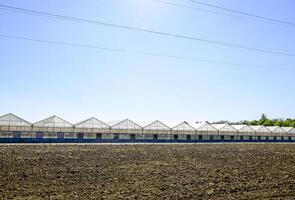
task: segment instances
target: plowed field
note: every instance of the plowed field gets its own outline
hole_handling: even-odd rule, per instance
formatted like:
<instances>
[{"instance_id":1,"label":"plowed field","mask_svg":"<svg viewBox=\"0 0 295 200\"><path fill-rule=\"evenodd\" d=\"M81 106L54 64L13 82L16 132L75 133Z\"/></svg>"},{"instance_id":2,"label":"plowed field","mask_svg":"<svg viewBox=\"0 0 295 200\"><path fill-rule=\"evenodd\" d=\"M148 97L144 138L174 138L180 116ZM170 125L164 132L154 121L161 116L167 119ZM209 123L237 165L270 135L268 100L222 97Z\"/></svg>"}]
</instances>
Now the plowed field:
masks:
<instances>
[{"instance_id":1,"label":"plowed field","mask_svg":"<svg viewBox=\"0 0 295 200\"><path fill-rule=\"evenodd\" d=\"M62 145L0 145L0 199L221 199L295 199L295 144L202 144L200 145Z\"/></svg>"}]
</instances>

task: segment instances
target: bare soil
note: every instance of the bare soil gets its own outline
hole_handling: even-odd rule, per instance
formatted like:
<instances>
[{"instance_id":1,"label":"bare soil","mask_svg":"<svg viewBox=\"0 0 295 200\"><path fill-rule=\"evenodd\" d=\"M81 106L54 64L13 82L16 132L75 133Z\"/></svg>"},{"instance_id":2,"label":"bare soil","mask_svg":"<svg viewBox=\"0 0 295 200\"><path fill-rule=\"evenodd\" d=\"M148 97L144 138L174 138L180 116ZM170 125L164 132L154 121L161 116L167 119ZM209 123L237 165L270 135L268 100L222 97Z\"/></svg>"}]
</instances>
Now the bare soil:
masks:
<instances>
[{"instance_id":1,"label":"bare soil","mask_svg":"<svg viewBox=\"0 0 295 200\"><path fill-rule=\"evenodd\" d=\"M202 144L200 145L74 145L0 145L0 199L221 199L295 199L295 144Z\"/></svg>"}]
</instances>

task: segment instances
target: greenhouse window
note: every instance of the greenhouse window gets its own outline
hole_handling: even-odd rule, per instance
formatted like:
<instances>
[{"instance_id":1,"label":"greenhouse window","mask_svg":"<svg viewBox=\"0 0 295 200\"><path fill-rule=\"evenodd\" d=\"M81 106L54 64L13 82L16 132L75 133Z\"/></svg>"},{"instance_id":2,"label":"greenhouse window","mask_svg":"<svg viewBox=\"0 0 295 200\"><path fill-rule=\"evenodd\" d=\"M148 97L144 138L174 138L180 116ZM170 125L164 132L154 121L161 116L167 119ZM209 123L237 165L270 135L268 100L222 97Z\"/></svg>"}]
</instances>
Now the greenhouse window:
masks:
<instances>
[{"instance_id":1,"label":"greenhouse window","mask_svg":"<svg viewBox=\"0 0 295 200\"><path fill-rule=\"evenodd\" d=\"M64 133L62 132L58 132L57 135L58 138L60 139L64 139Z\"/></svg>"},{"instance_id":2,"label":"greenhouse window","mask_svg":"<svg viewBox=\"0 0 295 200\"><path fill-rule=\"evenodd\" d=\"M37 132L36 134L36 138L41 139L43 138L43 132Z\"/></svg>"},{"instance_id":3,"label":"greenhouse window","mask_svg":"<svg viewBox=\"0 0 295 200\"><path fill-rule=\"evenodd\" d=\"M14 132L13 133L13 138L20 138L21 136L21 132L17 131L16 131Z\"/></svg>"}]
</instances>

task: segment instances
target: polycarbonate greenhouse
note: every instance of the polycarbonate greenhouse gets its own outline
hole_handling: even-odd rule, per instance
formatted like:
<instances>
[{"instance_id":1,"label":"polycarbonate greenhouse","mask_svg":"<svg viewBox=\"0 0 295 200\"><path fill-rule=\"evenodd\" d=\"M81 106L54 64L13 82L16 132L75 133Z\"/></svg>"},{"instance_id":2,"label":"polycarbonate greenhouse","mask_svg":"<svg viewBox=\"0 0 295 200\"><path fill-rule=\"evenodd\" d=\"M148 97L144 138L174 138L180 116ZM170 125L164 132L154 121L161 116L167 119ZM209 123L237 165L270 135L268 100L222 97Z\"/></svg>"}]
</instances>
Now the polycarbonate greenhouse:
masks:
<instances>
[{"instance_id":1,"label":"polycarbonate greenhouse","mask_svg":"<svg viewBox=\"0 0 295 200\"><path fill-rule=\"evenodd\" d=\"M249 142L295 142L295 128L289 127L267 126L258 126L238 125L222 124L194 123L182 122L173 126L168 126L167 124L157 120L149 122L137 123L128 119L110 122L106 123L94 117L82 121L74 125L71 123L55 115L35 123L31 123L11 113L0 116L0 143L36 143L81 142L87 142L91 143L98 142L155 142L184 142L188 143L205 142Z\"/></svg>"}]
</instances>

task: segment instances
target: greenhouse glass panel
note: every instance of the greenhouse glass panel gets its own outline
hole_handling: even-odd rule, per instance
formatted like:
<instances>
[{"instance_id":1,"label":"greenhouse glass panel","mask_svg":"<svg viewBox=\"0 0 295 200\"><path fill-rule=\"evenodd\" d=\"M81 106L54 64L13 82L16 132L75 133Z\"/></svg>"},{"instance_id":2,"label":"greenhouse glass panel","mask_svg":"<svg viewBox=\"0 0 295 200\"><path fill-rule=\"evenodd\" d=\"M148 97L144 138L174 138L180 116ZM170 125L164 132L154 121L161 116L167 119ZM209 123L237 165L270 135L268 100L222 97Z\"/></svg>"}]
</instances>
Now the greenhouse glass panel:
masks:
<instances>
[{"instance_id":1,"label":"greenhouse glass panel","mask_svg":"<svg viewBox=\"0 0 295 200\"><path fill-rule=\"evenodd\" d=\"M282 129L286 131L288 136L295 136L295 128L291 127L282 127Z\"/></svg>"},{"instance_id":2,"label":"greenhouse glass panel","mask_svg":"<svg viewBox=\"0 0 295 200\"><path fill-rule=\"evenodd\" d=\"M111 132L114 133L140 133L142 129L143 128L134 122L128 119L124 119L126 120L112 121L107 123L111 128Z\"/></svg>"},{"instance_id":3,"label":"greenhouse glass panel","mask_svg":"<svg viewBox=\"0 0 295 200\"><path fill-rule=\"evenodd\" d=\"M271 131L266 127L261 125L258 125L254 126L249 126L256 131L256 135L263 136L267 135L271 135Z\"/></svg>"},{"instance_id":4,"label":"greenhouse glass panel","mask_svg":"<svg viewBox=\"0 0 295 200\"><path fill-rule=\"evenodd\" d=\"M187 122L185 121L173 127L172 130L173 133L191 134L194 134L196 130L193 126L192 126Z\"/></svg>"},{"instance_id":5,"label":"greenhouse glass panel","mask_svg":"<svg viewBox=\"0 0 295 200\"><path fill-rule=\"evenodd\" d=\"M253 135L255 134L255 130L249 126L247 125L232 125L232 127L233 127L237 130L239 135Z\"/></svg>"},{"instance_id":6,"label":"greenhouse glass panel","mask_svg":"<svg viewBox=\"0 0 295 200\"><path fill-rule=\"evenodd\" d=\"M30 123L19 117L11 113L4 115L0 117L0 126L31 126L31 123Z\"/></svg>"},{"instance_id":7,"label":"greenhouse glass panel","mask_svg":"<svg viewBox=\"0 0 295 200\"><path fill-rule=\"evenodd\" d=\"M151 122L142 122L138 123L142 128L143 126L143 132L146 134L169 134L170 132L170 127L163 123L158 120Z\"/></svg>"},{"instance_id":8,"label":"greenhouse glass panel","mask_svg":"<svg viewBox=\"0 0 295 200\"><path fill-rule=\"evenodd\" d=\"M271 131L273 136L285 136L287 133L285 130L278 126L267 126L267 128Z\"/></svg>"},{"instance_id":9,"label":"greenhouse glass panel","mask_svg":"<svg viewBox=\"0 0 295 200\"><path fill-rule=\"evenodd\" d=\"M199 134L203 134L216 135L218 131L217 130L217 129L210 124L208 123L196 123L191 125L196 129L198 135Z\"/></svg>"},{"instance_id":10,"label":"greenhouse glass panel","mask_svg":"<svg viewBox=\"0 0 295 200\"><path fill-rule=\"evenodd\" d=\"M66 128L74 126L70 123L54 115L50 117L40 121L33 124L34 127L38 127L55 128Z\"/></svg>"},{"instance_id":11,"label":"greenhouse glass panel","mask_svg":"<svg viewBox=\"0 0 295 200\"><path fill-rule=\"evenodd\" d=\"M91 118L86 120L85 120L76 124L75 127L75 132L79 132L92 133L109 133L110 129L110 126L109 126L105 123L99 120L94 117Z\"/></svg>"},{"instance_id":12,"label":"greenhouse glass panel","mask_svg":"<svg viewBox=\"0 0 295 200\"><path fill-rule=\"evenodd\" d=\"M233 135L237 134L237 130L232 126L228 124L212 124L212 126L214 126L219 132L219 134L226 135Z\"/></svg>"}]
</instances>

